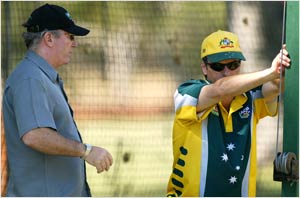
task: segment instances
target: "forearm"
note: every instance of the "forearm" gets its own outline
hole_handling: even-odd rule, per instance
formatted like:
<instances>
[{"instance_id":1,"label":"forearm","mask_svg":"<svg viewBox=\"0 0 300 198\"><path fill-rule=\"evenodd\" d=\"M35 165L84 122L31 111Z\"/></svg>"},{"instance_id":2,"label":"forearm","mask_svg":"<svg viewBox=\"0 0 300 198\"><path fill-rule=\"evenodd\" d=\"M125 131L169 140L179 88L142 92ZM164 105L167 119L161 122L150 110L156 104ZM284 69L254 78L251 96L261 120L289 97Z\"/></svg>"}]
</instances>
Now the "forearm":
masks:
<instances>
[{"instance_id":1,"label":"forearm","mask_svg":"<svg viewBox=\"0 0 300 198\"><path fill-rule=\"evenodd\" d=\"M273 60L270 68L257 72L227 77L223 78L219 80L214 83L216 87L215 88L219 97L235 96L245 92L260 85L266 84L268 85L264 87L269 87L265 91L264 96L267 98L274 98L279 91L278 80L280 73L284 73L285 69L286 68L290 67L290 61L287 50L284 44L282 49Z\"/></svg>"},{"instance_id":2,"label":"forearm","mask_svg":"<svg viewBox=\"0 0 300 198\"><path fill-rule=\"evenodd\" d=\"M273 80L277 78L277 73L270 69L266 69L261 71L251 73L235 75L221 78L214 83L204 87L200 93L198 100L197 108L197 112L200 112L207 108L208 108L217 103L228 98L233 98L233 97L244 93L248 91L265 83Z\"/></svg>"},{"instance_id":3,"label":"forearm","mask_svg":"<svg viewBox=\"0 0 300 198\"><path fill-rule=\"evenodd\" d=\"M51 129L47 128L38 128L33 130L32 130L25 134L22 138L24 144L32 148L33 149L46 154L53 155L69 156L78 157L82 157L86 151L85 147L82 143L65 138L55 131ZM110 153L106 150L104 148L93 146L90 152L85 159L88 163L96 167L98 174L105 170L108 171L113 162L113 159Z\"/></svg>"},{"instance_id":4,"label":"forearm","mask_svg":"<svg viewBox=\"0 0 300 198\"><path fill-rule=\"evenodd\" d=\"M79 157L83 156L85 151L85 147L82 143L72 140L66 138L61 135L57 132L49 128L38 128L33 130L32 130L25 134L22 138L23 142L28 146L38 151L46 154L55 155L71 156L75 157Z\"/></svg>"},{"instance_id":5,"label":"forearm","mask_svg":"<svg viewBox=\"0 0 300 198\"><path fill-rule=\"evenodd\" d=\"M270 69L266 69L261 71L251 73L243 74L227 77L220 79L214 83L215 88L214 86L215 93L219 97L219 101L220 100L229 96L236 96L248 91L263 84L276 79L277 78L277 74Z\"/></svg>"}]
</instances>

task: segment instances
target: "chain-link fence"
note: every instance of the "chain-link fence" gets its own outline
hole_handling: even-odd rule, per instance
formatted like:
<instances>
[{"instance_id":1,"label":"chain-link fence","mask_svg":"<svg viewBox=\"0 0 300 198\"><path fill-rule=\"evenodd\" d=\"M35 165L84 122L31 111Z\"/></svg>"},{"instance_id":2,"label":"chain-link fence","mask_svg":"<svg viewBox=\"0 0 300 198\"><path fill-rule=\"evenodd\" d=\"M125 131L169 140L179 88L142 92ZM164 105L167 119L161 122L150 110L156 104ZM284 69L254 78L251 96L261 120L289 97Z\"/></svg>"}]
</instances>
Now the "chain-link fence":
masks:
<instances>
[{"instance_id":1,"label":"chain-link fence","mask_svg":"<svg viewBox=\"0 0 300 198\"><path fill-rule=\"evenodd\" d=\"M253 71L268 67L280 47L281 37L282 11L282 2L183 2L177 1L155 2L128 2L106 1L102 2L92 1L50 2L65 7L78 24L91 30L90 34L85 37L76 37L79 46L74 50L72 62L62 67L58 71L64 80L65 88L74 111L76 120L84 141L89 143L107 148L113 155L115 163L109 172L98 175L93 167L88 165L88 179L94 196L164 196L172 165L172 154L173 96L175 90L179 83L192 78L197 79L202 77L200 66L199 48L204 37L210 33L219 29L229 30L238 34L242 48L247 60L243 65L243 71ZM32 11L46 2L1 2L1 68L2 86L7 77L24 55L26 50L21 35L24 30L20 24L26 21ZM271 118L260 122L258 136L258 177L257 196L280 196L280 184L272 181L272 162L275 155L276 119Z\"/></svg>"}]
</instances>

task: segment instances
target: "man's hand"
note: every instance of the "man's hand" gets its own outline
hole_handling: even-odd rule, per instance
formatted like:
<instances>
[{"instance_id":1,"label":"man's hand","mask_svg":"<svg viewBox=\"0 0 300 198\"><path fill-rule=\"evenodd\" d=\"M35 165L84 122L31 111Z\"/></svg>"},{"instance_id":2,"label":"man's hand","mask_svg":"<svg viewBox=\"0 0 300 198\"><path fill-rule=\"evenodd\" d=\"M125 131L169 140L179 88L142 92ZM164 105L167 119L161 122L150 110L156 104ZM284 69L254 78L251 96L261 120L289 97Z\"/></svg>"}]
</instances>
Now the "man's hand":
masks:
<instances>
[{"instance_id":1,"label":"man's hand","mask_svg":"<svg viewBox=\"0 0 300 198\"><path fill-rule=\"evenodd\" d=\"M281 69L281 62L282 64L283 73L284 75L285 68L291 67L290 66L290 61L291 61L289 57L288 56L288 50L287 52L286 47L285 43L282 47L282 48L275 58L273 59L271 68L275 70L275 71L279 76Z\"/></svg>"},{"instance_id":2,"label":"man's hand","mask_svg":"<svg viewBox=\"0 0 300 198\"><path fill-rule=\"evenodd\" d=\"M106 149L99 147L93 146L91 151L87 156L85 159L85 161L86 161L93 166L95 166L97 170L97 173L100 173L104 171L104 170L108 171L113 162L113 159L111 155Z\"/></svg>"}]
</instances>

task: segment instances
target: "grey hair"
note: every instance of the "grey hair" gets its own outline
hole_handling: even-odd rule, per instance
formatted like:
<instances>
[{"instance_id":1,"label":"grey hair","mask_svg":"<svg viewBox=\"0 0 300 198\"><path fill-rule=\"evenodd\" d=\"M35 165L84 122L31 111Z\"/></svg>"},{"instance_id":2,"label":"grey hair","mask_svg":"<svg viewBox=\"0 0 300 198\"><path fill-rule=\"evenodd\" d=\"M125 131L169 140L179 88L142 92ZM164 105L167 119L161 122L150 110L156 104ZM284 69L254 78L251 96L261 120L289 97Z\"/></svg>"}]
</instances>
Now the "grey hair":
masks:
<instances>
[{"instance_id":1,"label":"grey hair","mask_svg":"<svg viewBox=\"0 0 300 198\"><path fill-rule=\"evenodd\" d=\"M22 35L23 38L25 42L27 49L36 50L38 46L38 45L41 41L42 37L48 32L52 33L55 37L59 37L60 35L60 34L59 30L45 30L41 32L24 32Z\"/></svg>"}]
</instances>

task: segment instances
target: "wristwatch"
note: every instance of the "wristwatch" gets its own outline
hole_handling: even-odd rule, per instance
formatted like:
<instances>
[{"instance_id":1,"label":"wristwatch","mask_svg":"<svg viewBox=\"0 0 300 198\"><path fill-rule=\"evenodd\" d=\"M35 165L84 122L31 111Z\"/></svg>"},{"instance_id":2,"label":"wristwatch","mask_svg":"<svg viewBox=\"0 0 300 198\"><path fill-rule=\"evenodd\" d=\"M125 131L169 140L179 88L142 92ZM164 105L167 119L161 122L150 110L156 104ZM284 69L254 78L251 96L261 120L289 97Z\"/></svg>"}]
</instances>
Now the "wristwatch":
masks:
<instances>
[{"instance_id":1,"label":"wristwatch","mask_svg":"<svg viewBox=\"0 0 300 198\"><path fill-rule=\"evenodd\" d=\"M86 158L89 154L92 148L92 145L85 143L84 144L85 148L85 152L84 155L80 157L81 159L85 160Z\"/></svg>"}]
</instances>

